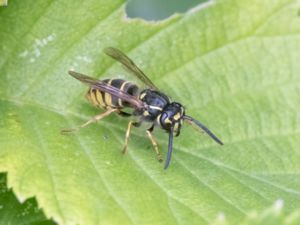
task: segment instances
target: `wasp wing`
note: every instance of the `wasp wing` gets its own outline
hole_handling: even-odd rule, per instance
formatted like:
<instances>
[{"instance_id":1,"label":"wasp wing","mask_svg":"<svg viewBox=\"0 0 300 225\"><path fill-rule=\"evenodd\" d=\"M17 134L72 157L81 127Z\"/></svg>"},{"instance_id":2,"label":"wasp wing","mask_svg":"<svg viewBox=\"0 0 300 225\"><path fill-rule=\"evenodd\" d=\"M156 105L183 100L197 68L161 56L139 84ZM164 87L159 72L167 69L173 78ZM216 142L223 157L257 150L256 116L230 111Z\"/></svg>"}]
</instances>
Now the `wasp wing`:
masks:
<instances>
[{"instance_id":1,"label":"wasp wing","mask_svg":"<svg viewBox=\"0 0 300 225\"><path fill-rule=\"evenodd\" d=\"M84 83L89 85L89 86L97 89L101 91L106 92L129 103L134 106L140 109L143 108L144 108L144 103L137 98L131 95L130 95L123 91L113 86L111 86L101 81L96 79L74 71L70 70L69 73L71 76Z\"/></svg>"},{"instance_id":2,"label":"wasp wing","mask_svg":"<svg viewBox=\"0 0 300 225\"><path fill-rule=\"evenodd\" d=\"M153 89L158 90L158 89L153 83L144 73L141 69L139 69L137 65L126 55L124 53L117 49L112 47L107 47L109 48L104 49L104 51L107 55L120 62L125 68L126 69L138 78L148 86Z\"/></svg>"}]
</instances>

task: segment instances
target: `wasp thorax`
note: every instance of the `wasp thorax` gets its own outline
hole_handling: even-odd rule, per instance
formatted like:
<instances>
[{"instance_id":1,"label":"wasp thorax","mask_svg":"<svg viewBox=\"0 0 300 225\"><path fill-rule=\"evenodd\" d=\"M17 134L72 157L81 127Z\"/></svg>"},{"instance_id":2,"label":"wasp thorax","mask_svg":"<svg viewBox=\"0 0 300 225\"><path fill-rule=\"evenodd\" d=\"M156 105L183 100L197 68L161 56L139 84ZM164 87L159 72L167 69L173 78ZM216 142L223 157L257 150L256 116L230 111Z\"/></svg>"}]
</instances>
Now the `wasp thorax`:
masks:
<instances>
[{"instance_id":1,"label":"wasp thorax","mask_svg":"<svg viewBox=\"0 0 300 225\"><path fill-rule=\"evenodd\" d=\"M173 131L176 135L177 137L180 133L180 129L182 124L184 113L184 107L180 104L176 102L174 102L169 104L163 109L163 110L160 117L160 123L162 128L168 131L172 130L171 129L171 127L173 127Z\"/></svg>"},{"instance_id":2,"label":"wasp thorax","mask_svg":"<svg viewBox=\"0 0 300 225\"><path fill-rule=\"evenodd\" d=\"M147 107L147 108L142 111L141 113L145 121L155 121L156 119L161 113L165 107L167 105L170 103L169 98L161 92L149 89L146 89L140 93L139 98L142 102L146 103Z\"/></svg>"}]
</instances>

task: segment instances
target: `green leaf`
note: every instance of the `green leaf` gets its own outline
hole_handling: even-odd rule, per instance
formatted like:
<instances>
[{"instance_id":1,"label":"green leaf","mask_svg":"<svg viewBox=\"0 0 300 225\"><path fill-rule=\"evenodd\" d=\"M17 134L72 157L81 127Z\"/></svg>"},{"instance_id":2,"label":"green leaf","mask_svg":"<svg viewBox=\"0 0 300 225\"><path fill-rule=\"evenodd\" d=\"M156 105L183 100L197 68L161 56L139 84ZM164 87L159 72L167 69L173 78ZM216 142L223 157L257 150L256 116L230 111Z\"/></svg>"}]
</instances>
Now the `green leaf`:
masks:
<instances>
[{"instance_id":1,"label":"green leaf","mask_svg":"<svg viewBox=\"0 0 300 225\"><path fill-rule=\"evenodd\" d=\"M0 174L0 218L1 224L7 224L20 225L24 224L37 225L55 225L55 223L49 220L47 220L41 211L37 206L36 200L32 199L27 199L24 203L20 204L11 190L7 189L6 184L6 174Z\"/></svg>"},{"instance_id":2,"label":"green leaf","mask_svg":"<svg viewBox=\"0 0 300 225\"><path fill-rule=\"evenodd\" d=\"M130 20L124 17L124 1L60 1L42 0L32 4L27 0L11 2L8 7L0 9L1 32L0 37L0 171L8 171L8 184L21 201L34 195L47 216L62 224L210 224L219 214L224 214L231 224L240 222L251 208L260 211L279 199L283 200L288 213L300 207L300 178L298 172L300 168L300 118L298 110L300 106L299 60L300 56L300 20L298 15L299 5L294 1L282 0L250 1L218 1L208 7L182 15L177 15L166 21L158 23L147 23L138 19ZM123 76L123 71L119 65L103 54L102 49L112 45L126 52L164 92L185 105L187 113L207 125L226 144L221 147L207 137L186 126L174 143L174 153L170 168L165 171L162 164L157 162L150 143L143 129L133 129L127 156L120 154L123 144L127 120L114 115L75 134L67 136L59 134L61 129L81 124L100 112L83 100L86 87L66 74L70 68L102 79ZM164 157L166 156L167 135L157 128L154 133Z\"/></svg>"},{"instance_id":3,"label":"green leaf","mask_svg":"<svg viewBox=\"0 0 300 225\"><path fill-rule=\"evenodd\" d=\"M278 199L272 206L265 209L259 212L255 210L248 212L246 217L242 222L237 224L244 225L297 225L299 224L300 216L300 211L299 209L292 212L288 214L285 211L284 205L282 200ZM227 220L224 214L220 214L212 224L217 225L226 225L230 224Z\"/></svg>"}]
</instances>

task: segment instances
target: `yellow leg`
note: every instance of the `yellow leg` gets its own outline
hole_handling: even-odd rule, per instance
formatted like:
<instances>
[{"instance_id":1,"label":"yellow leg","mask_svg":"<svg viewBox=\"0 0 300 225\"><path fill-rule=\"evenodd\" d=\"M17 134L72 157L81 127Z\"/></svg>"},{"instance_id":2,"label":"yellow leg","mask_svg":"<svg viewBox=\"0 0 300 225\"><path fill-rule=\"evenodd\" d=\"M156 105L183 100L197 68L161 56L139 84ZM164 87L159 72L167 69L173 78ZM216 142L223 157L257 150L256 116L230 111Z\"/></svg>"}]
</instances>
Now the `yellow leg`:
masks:
<instances>
[{"instance_id":1,"label":"yellow leg","mask_svg":"<svg viewBox=\"0 0 300 225\"><path fill-rule=\"evenodd\" d=\"M127 151L128 141L129 139L132 126L133 122L131 120L128 124L128 125L125 137L125 141L124 146L122 152L124 155Z\"/></svg>"},{"instance_id":2,"label":"yellow leg","mask_svg":"<svg viewBox=\"0 0 300 225\"><path fill-rule=\"evenodd\" d=\"M151 131L147 130L146 132L149 138L150 139L155 152L156 152L157 158L159 162L162 162L163 160L161 155L159 151L157 143L152 134Z\"/></svg>"},{"instance_id":3,"label":"yellow leg","mask_svg":"<svg viewBox=\"0 0 300 225\"><path fill-rule=\"evenodd\" d=\"M118 109L108 109L107 111L90 119L90 120L80 126L79 126L75 128L65 129L61 130L61 133L68 133L78 131L80 129L85 127L90 124L98 121L102 119L107 116L116 111L118 111Z\"/></svg>"}]
</instances>

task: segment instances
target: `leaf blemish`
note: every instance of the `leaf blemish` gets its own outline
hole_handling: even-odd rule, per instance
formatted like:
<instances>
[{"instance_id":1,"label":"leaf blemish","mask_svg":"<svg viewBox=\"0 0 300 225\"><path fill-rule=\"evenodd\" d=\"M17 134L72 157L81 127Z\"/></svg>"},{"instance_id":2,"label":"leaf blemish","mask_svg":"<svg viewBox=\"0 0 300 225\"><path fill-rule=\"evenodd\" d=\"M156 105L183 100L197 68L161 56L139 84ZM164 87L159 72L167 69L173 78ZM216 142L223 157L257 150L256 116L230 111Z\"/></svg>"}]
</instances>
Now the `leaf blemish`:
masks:
<instances>
[{"instance_id":1,"label":"leaf blemish","mask_svg":"<svg viewBox=\"0 0 300 225\"><path fill-rule=\"evenodd\" d=\"M46 37L41 39L35 39L33 44L29 51L28 49L27 49L20 53L19 56L19 57L23 58L27 58L30 63L34 63L35 62L37 58L41 56L41 52L42 48L43 48L49 44L47 43L54 41L54 40L56 36L54 33Z\"/></svg>"},{"instance_id":2,"label":"leaf blemish","mask_svg":"<svg viewBox=\"0 0 300 225\"><path fill-rule=\"evenodd\" d=\"M71 63L70 68L71 70L75 70L78 66L79 65L83 64L81 63L83 62L87 64L89 64L93 62L93 60L88 56L83 55L79 55L75 58L74 62Z\"/></svg>"},{"instance_id":3,"label":"leaf blemish","mask_svg":"<svg viewBox=\"0 0 300 225\"><path fill-rule=\"evenodd\" d=\"M219 223L224 223L226 220L224 212L219 212L216 217L216 222Z\"/></svg>"},{"instance_id":4,"label":"leaf blemish","mask_svg":"<svg viewBox=\"0 0 300 225\"><path fill-rule=\"evenodd\" d=\"M30 53L26 50L19 54L20 57L23 58L25 57Z\"/></svg>"},{"instance_id":5,"label":"leaf blemish","mask_svg":"<svg viewBox=\"0 0 300 225\"><path fill-rule=\"evenodd\" d=\"M279 200L276 200L274 204L274 208L279 211L283 208L284 202L285 201L281 199L277 199Z\"/></svg>"},{"instance_id":6,"label":"leaf blemish","mask_svg":"<svg viewBox=\"0 0 300 225\"><path fill-rule=\"evenodd\" d=\"M87 63L91 63L92 61L90 57L86 56L79 56L75 57L79 60L80 60Z\"/></svg>"}]
</instances>

